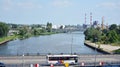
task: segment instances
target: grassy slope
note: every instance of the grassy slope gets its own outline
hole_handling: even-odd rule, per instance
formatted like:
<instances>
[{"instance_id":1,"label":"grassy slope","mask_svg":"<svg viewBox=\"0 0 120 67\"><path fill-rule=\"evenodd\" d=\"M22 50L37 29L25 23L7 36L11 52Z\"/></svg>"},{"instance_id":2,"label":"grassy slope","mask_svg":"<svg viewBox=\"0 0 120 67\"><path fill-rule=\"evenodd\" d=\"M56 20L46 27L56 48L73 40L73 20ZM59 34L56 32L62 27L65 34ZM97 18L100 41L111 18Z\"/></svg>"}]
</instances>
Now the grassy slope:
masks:
<instances>
[{"instance_id":1,"label":"grassy slope","mask_svg":"<svg viewBox=\"0 0 120 67\"><path fill-rule=\"evenodd\" d=\"M10 40L12 40L18 37L19 36L14 36L16 35L12 36L9 36L0 38L0 44Z\"/></svg>"}]
</instances>

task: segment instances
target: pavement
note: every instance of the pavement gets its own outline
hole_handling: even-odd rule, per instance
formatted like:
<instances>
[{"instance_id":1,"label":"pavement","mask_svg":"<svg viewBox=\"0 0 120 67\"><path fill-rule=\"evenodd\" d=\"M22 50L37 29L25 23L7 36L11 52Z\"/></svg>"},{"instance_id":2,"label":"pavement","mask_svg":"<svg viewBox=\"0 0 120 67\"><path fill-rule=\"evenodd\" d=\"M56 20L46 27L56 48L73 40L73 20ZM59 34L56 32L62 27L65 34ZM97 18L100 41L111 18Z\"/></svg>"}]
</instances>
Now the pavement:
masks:
<instances>
[{"instance_id":1,"label":"pavement","mask_svg":"<svg viewBox=\"0 0 120 67\"><path fill-rule=\"evenodd\" d=\"M113 51L119 49L120 49L120 46L113 46L109 44L100 44L100 49L111 54L113 54ZM94 47L98 48L98 44L93 43L89 41L85 41L85 45L86 44L90 46L96 48Z\"/></svg>"},{"instance_id":2,"label":"pavement","mask_svg":"<svg viewBox=\"0 0 120 67\"><path fill-rule=\"evenodd\" d=\"M9 67L11 66L9 65L16 65L14 66L18 65L23 65L22 64L27 65L27 67L29 67L31 63L32 64L38 64L42 65L47 64L46 61L46 56L5 56L3 57L4 56L0 57L0 62L1 62L5 64L10 66ZM81 65L82 62L86 64L84 65L94 65L95 60L96 61L96 65L99 65L100 62L104 62L104 64L112 64L112 63L116 64L120 64L120 55L79 55L78 58L78 65ZM20 66L16 66L18 67Z\"/></svg>"}]
</instances>

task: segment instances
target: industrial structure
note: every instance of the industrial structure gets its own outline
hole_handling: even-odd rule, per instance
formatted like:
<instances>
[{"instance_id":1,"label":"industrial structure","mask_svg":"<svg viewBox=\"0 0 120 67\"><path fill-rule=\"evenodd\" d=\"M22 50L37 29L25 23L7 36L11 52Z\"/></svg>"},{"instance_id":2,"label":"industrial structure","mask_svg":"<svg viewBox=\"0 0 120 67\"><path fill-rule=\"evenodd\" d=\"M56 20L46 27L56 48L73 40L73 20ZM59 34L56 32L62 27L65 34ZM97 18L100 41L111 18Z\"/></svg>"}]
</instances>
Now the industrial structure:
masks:
<instances>
[{"instance_id":1,"label":"industrial structure","mask_svg":"<svg viewBox=\"0 0 120 67\"><path fill-rule=\"evenodd\" d=\"M91 27L95 27L95 28L99 27L101 30L106 29L108 29L108 24L107 22L105 26L104 16L103 15L102 20L100 24L97 20L93 21L92 12L90 12L90 16L89 20L90 18L90 23L87 23L86 19L87 21L87 14L85 12L85 20L84 18L85 22L83 25L84 30L85 29Z\"/></svg>"}]
</instances>

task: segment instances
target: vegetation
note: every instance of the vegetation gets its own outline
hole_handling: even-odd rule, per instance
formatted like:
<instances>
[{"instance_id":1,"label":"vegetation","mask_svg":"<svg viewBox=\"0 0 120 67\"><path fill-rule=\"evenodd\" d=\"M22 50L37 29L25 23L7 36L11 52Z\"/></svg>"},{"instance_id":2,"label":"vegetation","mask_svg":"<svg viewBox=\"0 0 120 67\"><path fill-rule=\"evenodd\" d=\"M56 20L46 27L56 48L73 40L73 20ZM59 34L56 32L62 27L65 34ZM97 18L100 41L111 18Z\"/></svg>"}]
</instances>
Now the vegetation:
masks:
<instances>
[{"instance_id":1,"label":"vegetation","mask_svg":"<svg viewBox=\"0 0 120 67\"><path fill-rule=\"evenodd\" d=\"M103 29L98 28L100 27L96 28L93 28L93 27L86 29L85 33L84 31L85 36L85 40L89 40L93 42L96 42L96 39L98 43L103 44L109 44L117 46L120 46L120 25L112 24L109 28ZM120 49L113 52L117 53L120 53Z\"/></svg>"},{"instance_id":2,"label":"vegetation","mask_svg":"<svg viewBox=\"0 0 120 67\"><path fill-rule=\"evenodd\" d=\"M52 32L52 23L47 22L47 29L46 27L47 32Z\"/></svg>"},{"instance_id":3,"label":"vegetation","mask_svg":"<svg viewBox=\"0 0 120 67\"><path fill-rule=\"evenodd\" d=\"M101 40L101 36L100 38L101 33L100 30L97 29L92 27L93 28L89 28L84 32L85 36L86 41L87 40L91 40L93 43L95 40L95 38L97 38L99 42Z\"/></svg>"},{"instance_id":4,"label":"vegetation","mask_svg":"<svg viewBox=\"0 0 120 67\"><path fill-rule=\"evenodd\" d=\"M31 25L27 25L17 24L7 24L3 22L0 22L0 44L7 41L18 38L23 39L28 38L32 36L47 35L53 34L56 32L52 32L52 23L49 23L49 22L45 25L36 24L35 26L35 24ZM9 32L9 30L12 30L13 31L12 34L7 32ZM17 31L19 32L16 32Z\"/></svg>"},{"instance_id":5,"label":"vegetation","mask_svg":"<svg viewBox=\"0 0 120 67\"><path fill-rule=\"evenodd\" d=\"M120 49L113 51L115 54L120 54Z\"/></svg>"},{"instance_id":6,"label":"vegetation","mask_svg":"<svg viewBox=\"0 0 120 67\"><path fill-rule=\"evenodd\" d=\"M53 34L55 32L52 32L52 23L50 23L48 22L46 26L47 27L42 27L42 25L36 24L38 25L25 26L23 26L23 27L19 29L19 34L21 39L27 38L32 36L45 35Z\"/></svg>"},{"instance_id":7,"label":"vegetation","mask_svg":"<svg viewBox=\"0 0 120 67\"><path fill-rule=\"evenodd\" d=\"M8 36L7 35L9 30L7 24L2 22L0 22L0 37Z\"/></svg>"},{"instance_id":8,"label":"vegetation","mask_svg":"<svg viewBox=\"0 0 120 67\"><path fill-rule=\"evenodd\" d=\"M0 38L0 44L5 42L8 41L18 38L18 36L13 35L15 36L9 36Z\"/></svg>"},{"instance_id":9,"label":"vegetation","mask_svg":"<svg viewBox=\"0 0 120 67\"><path fill-rule=\"evenodd\" d=\"M97 39L97 41L104 44L111 44L118 43L120 47L120 24L118 27L116 24L112 24L108 29L104 29L102 30L99 28L92 28L94 27L89 28L84 32L85 36L85 39L88 40L94 41L96 37Z\"/></svg>"}]
</instances>

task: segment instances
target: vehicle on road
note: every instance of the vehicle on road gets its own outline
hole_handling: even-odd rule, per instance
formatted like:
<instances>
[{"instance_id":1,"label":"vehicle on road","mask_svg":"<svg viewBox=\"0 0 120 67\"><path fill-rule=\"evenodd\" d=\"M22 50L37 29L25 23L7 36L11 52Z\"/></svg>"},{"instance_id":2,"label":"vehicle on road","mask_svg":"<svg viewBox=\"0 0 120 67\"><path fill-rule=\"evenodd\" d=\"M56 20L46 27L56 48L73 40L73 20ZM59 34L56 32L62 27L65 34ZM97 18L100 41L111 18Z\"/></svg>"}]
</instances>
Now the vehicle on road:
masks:
<instances>
[{"instance_id":1,"label":"vehicle on road","mask_svg":"<svg viewBox=\"0 0 120 67\"><path fill-rule=\"evenodd\" d=\"M0 62L0 67L5 67L5 64Z\"/></svg>"},{"instance_id":2,"label":"vehicle on road","mask_svg":"<svg viewBox=\"0 0 120 67\"><path fill-rule=\"evenodd\" d=\"M78 56L76 55L47 55L46 58L48 64L62 64L66 63L73 64L77 64L78 60Z\"/></svg>"}]
</instances>

